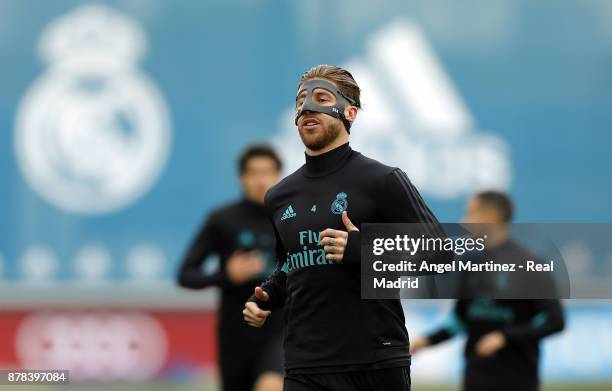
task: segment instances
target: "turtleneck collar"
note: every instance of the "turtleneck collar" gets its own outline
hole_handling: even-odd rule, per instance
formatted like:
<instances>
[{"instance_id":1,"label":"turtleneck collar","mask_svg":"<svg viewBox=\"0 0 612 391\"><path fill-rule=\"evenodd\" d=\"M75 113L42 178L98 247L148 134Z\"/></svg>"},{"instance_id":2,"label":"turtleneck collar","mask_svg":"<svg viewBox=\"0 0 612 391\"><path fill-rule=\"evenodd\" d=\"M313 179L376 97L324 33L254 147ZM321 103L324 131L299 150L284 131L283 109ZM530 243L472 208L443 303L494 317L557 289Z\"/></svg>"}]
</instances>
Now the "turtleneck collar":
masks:
<instances>
[{"instance_id":1,"label":"turtleneck collar","mask_svg":"<svg viewBox=\"0 0 612 391\"><path fill-rule=\"evenodd\" d=\"M305 154L306 160L304 167L304 175L307 177L319 177L327 175L335 171L343 166L351 155L352 151L348 142L344 144L320 155L312 156Z\"/></svg>"}]
</instances>

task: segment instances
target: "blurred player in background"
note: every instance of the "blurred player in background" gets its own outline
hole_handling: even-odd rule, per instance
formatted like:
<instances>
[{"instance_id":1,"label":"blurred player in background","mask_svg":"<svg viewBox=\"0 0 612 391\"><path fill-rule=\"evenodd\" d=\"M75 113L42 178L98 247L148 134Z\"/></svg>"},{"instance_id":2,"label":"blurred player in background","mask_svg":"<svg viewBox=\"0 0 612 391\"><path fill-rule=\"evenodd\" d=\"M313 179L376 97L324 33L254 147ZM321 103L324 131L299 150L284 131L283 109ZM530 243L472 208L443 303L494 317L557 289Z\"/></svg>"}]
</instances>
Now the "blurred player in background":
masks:
<instances>
[{"instance_id":1,"label":"blurred player in background","mask_svg":"<svg viewBox=\"0 0 612 391\"><path fill-rule=\"evenodd\" d=\"M564 326L562 309L558 299L458 299L449 319L445 325L438 330L413 342L410 348L413 354L428 346L434 345L447 340L463 331L468 335L465 350L465 366L463 389L467 391L502 391L509 390L534 391L539 389L539 343L542 338L562 330ZM486 191L475 195L469 200L464 220L466 224L485 223L489 227L487 231L487 259L532 259L528 252L510 239L508 224L512 218L513 208L510 198L501 192Z\"/></svg>"},{"instance_id":2,"label":"blurred player in background","mask_svg":"<svg viewBox=\"0 0 612 391\"><path fill-rule=\"evenodd\" d=\"M415 222L439 224L403 171L366 157L349 146L349 132L360 107L360 89L348 70L333 66L321 65L311 69L302 76L297 89L295 122L305 148L305 164L268 191L265 203L268 214L274 224L277 246L277 269L269 280L255 290L255 295L244 306L245 321L255 327L263 326L270 314L286 304L287 318L285 345L285 391L327 390L334 391L368 390L375 391L407 391L410 387L410 360L408 336L400 300L361 300L360 232L358 228L362 222Z\"/></svg>"},{"instance_id":3,"label":"blurred player in background","mask_svg":"<svg viewBox=\"0 0 612 391\"><path fill-rule=\"evenodd\" d=\"M283 382L282 341L283 313L277 313L270 319L270 327L262 332L250 328L243 322L240 312L255 287L260 285L275 267L274 246L274 233L263 206L264 195L268 189L278 181L281 168L281 161L273 149L265 145L252 145L244 151L239 160L240 178L244 195L242 199L213 211L208 217L194 239L182 263L178 278L180 285L187 288L199 289L211 286L220 287L222 292L218 328L219 360L223 391L281 391ZM203 265L213 254L219 257L219 266L216 272L209 274L204 273Z\"/></svg>"}]
</instances>

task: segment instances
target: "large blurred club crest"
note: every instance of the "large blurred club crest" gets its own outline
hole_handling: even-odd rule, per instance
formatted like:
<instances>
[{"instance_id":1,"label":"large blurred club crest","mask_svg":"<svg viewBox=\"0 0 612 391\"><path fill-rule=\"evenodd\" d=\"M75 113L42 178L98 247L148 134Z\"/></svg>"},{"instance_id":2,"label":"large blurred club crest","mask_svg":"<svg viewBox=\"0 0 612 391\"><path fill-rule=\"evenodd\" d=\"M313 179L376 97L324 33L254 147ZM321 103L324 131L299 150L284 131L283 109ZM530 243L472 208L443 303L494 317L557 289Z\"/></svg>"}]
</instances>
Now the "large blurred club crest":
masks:
<instances>
[{"instance_id":1,"label":"large blurred club crest","mask_svg":"<svg viewBox=\"0 0 612 391\"><path fill-rule=\"evenodd\" d=\"M19 164L26 180L37 193L57 207L70 212L89 214L112 212L126 206L148 191L156 181L166 161L170 142L170 123L165 102L155 84L137 68L137 63L146 51L146 37L137 22L104 5L86 5L53 21L43 32L40 40L39 53L49 68L29 88L18 109L15 133L15 147Z\"/></svg>"}]
</instances>

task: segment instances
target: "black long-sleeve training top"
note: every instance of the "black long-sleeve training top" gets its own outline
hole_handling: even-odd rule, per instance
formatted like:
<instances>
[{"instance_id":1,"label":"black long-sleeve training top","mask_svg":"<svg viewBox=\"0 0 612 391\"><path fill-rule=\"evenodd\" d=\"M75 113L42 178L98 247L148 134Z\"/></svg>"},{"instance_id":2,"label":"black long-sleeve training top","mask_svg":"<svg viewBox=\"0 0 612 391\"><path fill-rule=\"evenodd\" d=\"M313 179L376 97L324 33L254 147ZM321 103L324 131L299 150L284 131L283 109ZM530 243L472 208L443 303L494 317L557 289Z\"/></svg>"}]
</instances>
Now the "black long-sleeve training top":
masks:
<instances>
[{"instance_id":1,"label":"black long-sleeve training top","mask_svg":"<svg viewBox=\"0 0 612 391\"><path fill-rule=\"evenodd\" d=\"M262 333L245 324L243 320L242 309L256 286L260 285L271 273L275 269L274 233L265 212L263 205L250 201L245 198L215 210L209 216L202 225L192 242L182 262L179 272L178 279L181 286L194 289L200 289L212 286L220 287L222 293L220 306L218 327L221 347L237 345L241 350L265 342L268 336L276 336L282 333L283 320L282 312L271 315L269 328ZM266 270L254 280L238 285L231 282L226 273L227 261L236 250L257 250L267 264ZM215 272L208 274L203 271L202 266L216 254L219 259L219 266Z\"/></svg>"},{"instance_id":2,"label":"black long-sleeve training top","mask_svg":"<svg viewBox=\"0 0 612 391\"><path fill-rule=\"evenodd\" d=\"M461 332L465 332L467 336L465 351L465 372L464 387L466 391L483 389L536 391L539 386L538 368L539 364L539 341L543 338L564 329L564 317L559 299L462 299L456 301L453 311L446 324L428 336L431 344L437 344L448 339ZM512 241L508 241L499 246L487 251L487 258L499 260L535 259L533 255ZM499 331L506 337L506 346L491 357L480 357L476 352L476 346L481 337L493 331ZM540 278L539 286L544 290L550 290L548 278ZM516 278L526 277L517 274Z\"/></svg>"},{"instance_id":3,"label":"black long-sleeve training top","mask_svg":"<svg viewBox=\"0 0 612 391\"><path fill-rule=\"evenodd\" d=\"M382 164L351 149L348 143L318 156L306 156L306 163L266 193L265 205L267 213L274 226L276 241L277 269L262 287L270 294L270 301L263 303L251 296L262 308L277 309L286 303L285 357L286 369L296 373L337 372L410 365L409 341L400 300L362 300L360 296L360 232L350 232L343 261L339 263L327 260L318 239L319 233L327 228L346 231L341 219L341 212L347 210L349 219L359 228L363 222L379 223L388 222L428 222L439 224L402 170Z\"/></svg>"}]
</instances>

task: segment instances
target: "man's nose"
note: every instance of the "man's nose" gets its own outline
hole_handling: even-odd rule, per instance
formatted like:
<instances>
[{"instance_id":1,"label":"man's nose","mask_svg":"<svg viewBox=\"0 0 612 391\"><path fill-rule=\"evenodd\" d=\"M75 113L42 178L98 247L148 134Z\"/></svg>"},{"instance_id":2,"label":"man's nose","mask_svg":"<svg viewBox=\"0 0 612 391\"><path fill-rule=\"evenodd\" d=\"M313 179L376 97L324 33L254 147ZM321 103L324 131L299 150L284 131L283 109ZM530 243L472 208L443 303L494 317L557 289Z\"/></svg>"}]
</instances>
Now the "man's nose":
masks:
<instances>
[{"instance_id":1,"label":"man's nose","mask_svg":"<svg viewBox=\"0 0 612 391\"><path fill-rule=\"evenodd\" d=\"M302 111L300 116L307 114L316 114L317 112L309 110L305 110L303 111Z\"/></svg>"}]
</instances>

